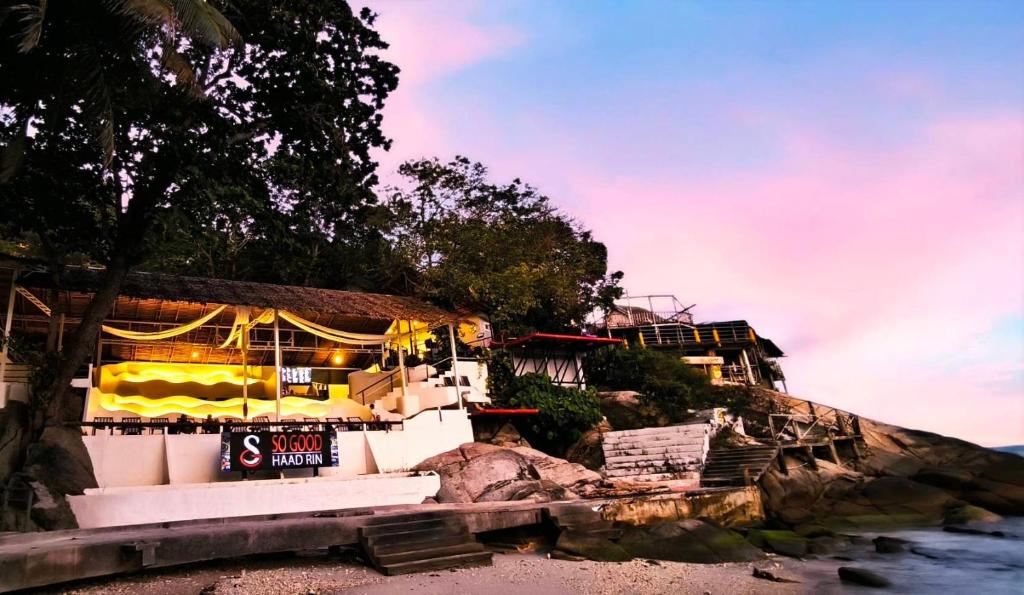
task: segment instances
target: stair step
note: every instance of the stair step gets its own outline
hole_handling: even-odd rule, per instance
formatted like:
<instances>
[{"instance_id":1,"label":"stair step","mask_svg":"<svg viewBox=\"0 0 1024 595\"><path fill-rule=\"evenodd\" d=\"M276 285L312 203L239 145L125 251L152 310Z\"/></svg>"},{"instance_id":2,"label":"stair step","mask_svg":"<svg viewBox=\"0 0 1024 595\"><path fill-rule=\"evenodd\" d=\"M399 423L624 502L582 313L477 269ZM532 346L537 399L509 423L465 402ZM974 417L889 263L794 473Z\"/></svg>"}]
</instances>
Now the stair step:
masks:
<instances>
[{"instance_id":1,"label":"stair step","mask_svg":"<svg viewBox=\"0 0 1024 595\"><path fill-rule=\"evenodd\" d=\"M453 519L435 518L428 519L390 523L382 523L360 527L359 532L361 536L366 537L376 536L394 533L400 533L418 530L435 529L442 529L450 524L458 526L458 521Z\"/></svg>"},{"instance_id":2,"label":"stair step","mask_svg":"<svg viewBox=\"0 0 1024 595\"><path fill-rule=\"evenodd\" d=\"M679 425L659 427L644 428L632 430L622 430L603 433L605 439L609 438L616 439L623 437L642 437L667 434L703 434L709 432L709 424L690 424L686 425Z\"/></svg>"},{"instance_id":3,"label":"stair step","mask_svg":"<svg viewBox=\"0 0 1024 595\"><path fill-rule=\"evenodd\" d=\"M395 575L465 566L490 565L492 561L492 553L487 551L451 555L380 566L381 571L387 575Z\"/></svg>"},{"instance_id":4,"label":"stair step","mask_svg":"<svg viewBox=\"0 0 1024 595\"><path fill-rule=\"evenodd\" d=\"M405 543L410 543L414 544L425 543L438 538L450 536L468 536L468 530L464 527L452 528L450 527L443 530L433 529L425 529L408 531L394 532L381 535L368 536L364 538L366 545L375 549L380 547Z\"/></svg>"},{"instance_id":5,"label":"stair step","mask_svg":"<svg viewBox=\"0 0 1024 595\"><path fill-rule=\"evenodd\" d=\"M680 469L669 467L648 467L639 469L614 469L606 472L605 475L612 478L621 478L638 475L659 474L663 474L676 475L690 473L697 474L697 469Z\"/></svg>"},{"instance_id":6,"label":"stair step","mask_svg":"<svg viewBox=\"0 0 1024 595\"><path fill-rule=\"evenodd\" d=\"M703 444L669 444L671 445L647 446L642 446L627 448L610 447L602 448L606 458L610 456L628 456L648 454L664 454L676 452L703 452Z\"/></svg>"},{"instance_id":7,"label":"stair step","mask_svg":"<svg viewBox=\"0 0 1024 595\"><path fill-rule=\"evenodd\" d=\"M465 543L472 538L467 534L455 534L453 535L441 535L428 540L408 541L384 545L365 547L372 556L383 556L422 550L427 549L434 549L447 547Z\"/></svg>"},{"instance_id":8,"label":"stair step","mask_svg":"<svg viewBox=\"0 0 1024 595\"><path fill-rule=\"evenodd\" d=\"M385 566L425 559L443 557L461 554L480 552L485 552L486 550L480 543L474 541L458 543L453 545L412 550L390 554L380 555L376 557L377 564L381 566Z\"/></svg>"},{"instance_id":9,"label":"stair step","mask_svg":"<svg viewBox=\"0 0 1024 595\"><path fill-rule=\"evenodd\" d=\"M680 455L672 452L672 456L667 456L663 454L638 455L605 457L606 467L610 467L650 461L679 463L688 464L695 463L700 464L701 460L700 453Z\"/></svg>"},{"instance_id":10,"label":"stair step","mask_svg":"<svg viewBox=\"0 0 1024 595\"><path fill-rule=\"evenodd\" d=\"M423 511L425 512L408 513L385 515L372 515L365 523L366 526L382 524L391 524L432 519L447 518L454 516L450 512L444 511Z\"/></svg>"},{"instance_id":11,"label":"stair step","mask_svg":"<svg viewBox=\"0 0 1024 595\"><path fill-rule=\"evenodd\" d=\"M639 437L608 438L609 434L607 433L603 435L602 444L617 447L621 447L626 444L634 444L638 445L649 444L654 445L668 443L688 443L699 444L704 442L704 436L694 436L677 434L673 433L669 434L661 434Z\"/></svg>"}]
</instances>

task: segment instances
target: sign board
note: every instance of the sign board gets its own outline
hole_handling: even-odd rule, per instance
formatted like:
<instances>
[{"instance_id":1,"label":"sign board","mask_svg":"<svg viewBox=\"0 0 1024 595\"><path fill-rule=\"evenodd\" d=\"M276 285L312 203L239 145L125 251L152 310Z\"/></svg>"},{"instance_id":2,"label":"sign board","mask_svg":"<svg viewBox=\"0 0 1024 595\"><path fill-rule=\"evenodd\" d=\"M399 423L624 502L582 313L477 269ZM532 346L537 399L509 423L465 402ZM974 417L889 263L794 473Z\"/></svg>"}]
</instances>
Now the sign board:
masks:
<instances>
[{"instance_id":1,"label":"sign board","mask_svg":"<svg viewBox=\"0 0 1024 595\"><path fill-rule=\"evenodd\" d=\"M289 384L309 384L312 379L312 369L308 367L281 367L281 376L283 381Z\"/></svg>"},{"instance_id":2,"label":"sign board","mask_svg":"<svg viewBox=\"0 0 1024 595\"><path fill-rule=\"evenodd\" d=\"M720 356L684 356L681 358L683 363L693 365L724 365L724 358Z\"/></svg>"},{"instance_id":3,"label":"sign board","mask_svg":"<svg viewBox=\"0 0 1024 595\"><path fill-rule=\"evenodd\" d=\"M339 465L338 447L335 433L326 431L307 431L277 432L267 431L239 432L222 432L221 455L221 472L273 470L319 467L330 467Z\"/></svg>"}]
</instances>

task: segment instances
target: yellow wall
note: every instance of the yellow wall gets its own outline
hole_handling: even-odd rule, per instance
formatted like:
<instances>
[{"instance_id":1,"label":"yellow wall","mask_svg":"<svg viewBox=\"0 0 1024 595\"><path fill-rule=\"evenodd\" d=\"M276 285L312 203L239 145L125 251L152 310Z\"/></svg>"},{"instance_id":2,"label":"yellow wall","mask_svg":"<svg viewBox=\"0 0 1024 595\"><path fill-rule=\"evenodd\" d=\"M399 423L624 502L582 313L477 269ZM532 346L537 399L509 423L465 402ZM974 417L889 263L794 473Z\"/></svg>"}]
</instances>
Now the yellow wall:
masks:
<instances>
[{"instance_id":1,"label":"yellow wall","mask_svg":"<svg viewBox=\"0 0 1024 595\"><path fill-rule=\"evenodd\" d=\"M243 379L241 366L136 362L103 365L99 371L99 386L90 390L88 417L111 416L175 417L182 414L199 418L208 416L241 418L243 410L242 385ZM369 410L348 398L347 385L331 385L327 401L289 395L281 399L282 418L325 417L359 417L366 420L372 419ZM274 417L277 405L274 399L274 367L248 368L248 406L249 418L259 415Z\"/></svg>"}]
</instances>

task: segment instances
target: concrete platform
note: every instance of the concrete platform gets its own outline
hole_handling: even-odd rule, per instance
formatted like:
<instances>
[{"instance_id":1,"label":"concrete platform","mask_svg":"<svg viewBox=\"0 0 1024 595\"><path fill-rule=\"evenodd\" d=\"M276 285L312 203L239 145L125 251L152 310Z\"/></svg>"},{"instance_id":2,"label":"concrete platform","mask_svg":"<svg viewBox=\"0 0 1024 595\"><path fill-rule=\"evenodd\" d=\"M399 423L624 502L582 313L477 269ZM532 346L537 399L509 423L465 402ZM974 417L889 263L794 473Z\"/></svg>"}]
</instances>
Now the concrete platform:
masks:
<instances>
[{"instance_id":1,"label":"concrete platform","mask_svg":"<svg viewBox=\"0 0 1024 595\"><path fill-rule=\"evenodd\" d=\"M171 522L200 518L228 518L260 515L311 512L325 509L354 509L378 506L418 504L437 493L440 488L440 479L436 474L418 475L406 473L368 475L355 478L325 477L172 485L100 488L86 490L85 495L68 497L80 528L86 529Z\"/></svg>"},{"instance_id":2,"label":"concrete platform","mask_svg":"<svg viewBox=\"0 0 1024 595\"><path fill-rule=\"evenodd\" d=\"M757 488L739 488L597 500L580 500L550 503L508 502L465 504L406 505L160 523L136 526L0 535L0 592L41 587L83 579L248 555L326 548L359 543L359 529L390 515L406 515L412 512L443 510L460 515L468 530L473 534L545 522L554 507L563 515L566 507L601 511L602 518L635 524L706 515L725 524L741 524L758 518L762 513Z\"/></svg>"}]
</instances>

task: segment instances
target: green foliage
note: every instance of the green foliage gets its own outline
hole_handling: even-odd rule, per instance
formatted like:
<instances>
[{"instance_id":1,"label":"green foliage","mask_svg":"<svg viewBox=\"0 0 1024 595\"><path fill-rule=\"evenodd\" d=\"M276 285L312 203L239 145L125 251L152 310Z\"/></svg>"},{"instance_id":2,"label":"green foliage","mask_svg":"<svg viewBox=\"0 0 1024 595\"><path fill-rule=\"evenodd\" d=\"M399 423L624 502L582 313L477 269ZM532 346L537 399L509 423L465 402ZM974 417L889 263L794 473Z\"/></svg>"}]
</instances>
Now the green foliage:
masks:
<instances>
[{"instance_id":1,"label":"green foliage","mask_svg":"<svg viewBox=\"0 0 1024 595\"><path fill-rule=\"evenodd\" d=\"M609 304L621 293L617 285L622 273L607 274L607 253L604 245L594 240L590 232L552 206L548 198L518 179L502 185L489 182L485 166L460 156L447 163L428 159L404 163L398 171L406 182L402 187L389 189L388 205L394 212L394 226L390 233L409 272L410 291L446 305L480 310L489 314L493 327L510 336L537 329L552 331L580 325L595 307Z\"/></svg>"},{"instance_id":2,"label":"green foliage","mask_svg":"<svg viewBox=\"0 0 1024 595\"><path fill-rule=\"evenodd\" d=\"M597 397L592 388L585 391L555 385L547 375L527 374L512 379L496 399L497 405L515 408L539 408L539 415L517 419L517 427L522 435L536 448L554 456L563 456L569 447L579 439L583 432L594 426L602 418Z\"/></svg>"},{"instance_id":3,"label":"green foliage","mask_svg":"<svg viewBox=\"0 0 1024 595\"><path fill-rule=\"evenodd\" d=\"M688 410L715 407L727 407L734 412L742 408L746 402L748 390L744 387L720 387L711 385L706 375L682 362L678 353L638 348L625 349L606 349L593 352L584 359L584 369L589 383L607 390L632 390L641 393L643 400L659 409L673 422L685 420L688 415Z\"/></svg>"}]
</instances>

